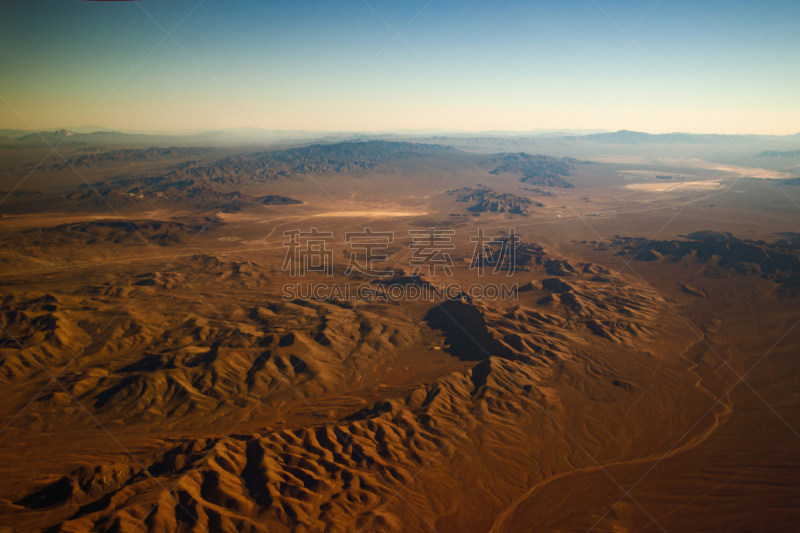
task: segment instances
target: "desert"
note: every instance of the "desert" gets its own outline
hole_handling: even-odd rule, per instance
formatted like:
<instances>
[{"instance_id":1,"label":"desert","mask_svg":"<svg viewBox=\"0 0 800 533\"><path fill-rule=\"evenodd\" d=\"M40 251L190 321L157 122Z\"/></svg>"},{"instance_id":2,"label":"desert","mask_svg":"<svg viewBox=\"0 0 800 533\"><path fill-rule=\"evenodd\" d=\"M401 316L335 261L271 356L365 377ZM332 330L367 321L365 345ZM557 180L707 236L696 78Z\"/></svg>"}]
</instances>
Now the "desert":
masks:
<instances>
[{"instance_id":1,"label":"desert","mask_svg":"<svg viewBox=\"0 0 800 533\"><path fill-rule=\"evenodd\" d=\"M360 162L387 142L364 141L323 146L331 164L320 169L305 162L322 148L296 149L285 176L262 172L264 154L243 154L255 179L247 183L228 157L201 165L169 160L153 176L138 177L125 157L96 157L128 178L110 177L75 189L3 194L3 458L2 515L20 530L210 530L518 531L556 528L607 531L680 528L688 522L747 523L753 507L730 504L736 496L760 492L759 510L777 531L794 519L794 440L797 333L791 328L762 362L767 340L793 325L800 268L800 236L790 231L799 213L794 204L775 204L777 184L727 173L701 181L639 180L633 186L613 164L520 154L493 156L416 142L393 147L374 165ZM292 232L327 234L331 268L292 279L286 269ZM415 238L429 228L442 228L450 266L412 274ZM382 275L347 271L349 255L359 252L344 236L390 234L376 255ZM372 298L301 290L288 300L283 288L291 281L307 284L361 284ZM448 286L449 293L428 299L391 298L392 288ZM486 246L494 261L481 278L473 243L481 231L495 236ZM490 281L516 287L513 298L501 299L471 288ZM739 189L746 193L750 212L763 213L757 226L735 218L741 207ZM390 204L380 200L388 174L397 189ZM703 472L700 485L676 473L688 470ZM531 176L562 175L530 189ZM499 256L517 238L514 258ZM714 219L705 203L714 190ZM677 211L681 217L652 237Z\"/></svg>"},{"instance_id":2,"label":"desert","mask_svg":"<svg viewBox=\"0 0 800 533\"><path fill-rule=\"evenodd\" d=\"M0 533L795 533L800 521L800 105L797 95L800 3L638 2L357 2L43 1L0 4Z\"/></svg>"}]
</instances>

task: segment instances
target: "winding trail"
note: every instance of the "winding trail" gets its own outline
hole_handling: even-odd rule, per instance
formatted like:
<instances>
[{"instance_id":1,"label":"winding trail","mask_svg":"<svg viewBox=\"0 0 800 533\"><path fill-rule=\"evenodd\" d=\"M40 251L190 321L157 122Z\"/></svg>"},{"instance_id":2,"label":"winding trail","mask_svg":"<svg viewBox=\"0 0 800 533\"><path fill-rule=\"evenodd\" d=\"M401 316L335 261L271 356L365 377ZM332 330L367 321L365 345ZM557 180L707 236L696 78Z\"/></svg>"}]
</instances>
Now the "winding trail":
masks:
<instances>
[{"instance_id":1,"label":"winding trail","mask_svg":"<svg viewBox=\"0 0 800 533\"><path fill-rule=\"evenodd\" d=\"M604 472L607 468L619 466L628 466L659 461L670 458L693 449L708 439L727 419L733 411L733 401L727 395L724 400L718 402L724 408L720 413L714 405L714 422L706 430L687 441L683 446L677 447L666 452L658 452L642 458L608 463L600 465L589 466L567 471L545 479L534 485L514 500L496 519L488 533L498 533L504 530L505 523L524 502L533 496L536 492L541 490L553 482L571 475L598 472ZM695 371L698 365L693 361L689 360L686 356L694 346L703 341L699 340L690 344L680 356L690 361L691 365L687 370L698 375L696 386L704 390L712 399L716 400L712 392L701 385L702 379ZM706 413L696 424L700 424ZM684 439L688 435L684 435L680 440Z\"/></svg>"}]
</instances>

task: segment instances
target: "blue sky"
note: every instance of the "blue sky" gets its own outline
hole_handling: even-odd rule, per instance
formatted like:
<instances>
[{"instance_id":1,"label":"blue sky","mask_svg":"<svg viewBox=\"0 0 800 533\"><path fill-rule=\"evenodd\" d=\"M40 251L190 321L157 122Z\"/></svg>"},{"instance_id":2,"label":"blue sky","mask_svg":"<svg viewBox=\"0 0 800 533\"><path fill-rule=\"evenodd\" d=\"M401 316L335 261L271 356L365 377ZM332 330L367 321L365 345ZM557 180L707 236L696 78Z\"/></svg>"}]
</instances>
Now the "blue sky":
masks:
<instances>
[{"instance_id":1,"label":"blue sky","mask_svg":"<svg viewBox=\"0 0 800 533\"><path fill-rule=\"evenodd\" d=\"M0 5L0 94L8 103L0 101L0 127L47 129L88 125L127 130L193 131L228 128L323 131L380 131L404 129L442 129L471 131L575 128L630 129L653 132L748 133L786 134L800 132L800 2L681 1L621 2L605 0L501 3L444 1L240 2L202 1L85 2L77 0L32 1ZM169 31L191 12L169 40L158 24Z\"/></svg>"}]
</instances>

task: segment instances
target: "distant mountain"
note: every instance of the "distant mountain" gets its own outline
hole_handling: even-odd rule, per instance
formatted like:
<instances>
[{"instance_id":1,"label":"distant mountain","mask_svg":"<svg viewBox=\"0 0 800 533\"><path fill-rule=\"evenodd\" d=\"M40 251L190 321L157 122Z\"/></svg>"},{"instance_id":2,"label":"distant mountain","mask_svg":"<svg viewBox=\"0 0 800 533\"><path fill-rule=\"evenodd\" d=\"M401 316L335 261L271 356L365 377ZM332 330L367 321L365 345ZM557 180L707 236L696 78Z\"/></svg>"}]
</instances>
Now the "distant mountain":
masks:
<instances>
[{"instance_id":1,"label":"distant mountain","mask_svg":"<svg viewBox=\"0 0 800 533\"><path fill-rule=\"evenodd\" d=\"M498 136L486 137L468 136L464 137L448 136L434 136L420 139L420 141L434 143L443 143L455 146L473 147L477 149L482 149L491 147L494 149L507 149L511 150L515 149L524 148L539 144L539 137L523 136ZM403 140L399 137L398 140Z\"/></svg>"},{"instance_id":2,"label":"distant mountain","mask_svg":"<svg viewBox=\"0 0 800 533\"><path fill-rule=\"evenodd\" d=\"M786 151L764 151L756 155L756 157L768 157L777 158L775 157L784 158L791 158L800 157L800 149L796 150Z\"/></svg>"},{"instance_id":3,"label":"distant mountain","mask_svg":"<svg viewBox=\"0 0 800 533\"><path fill-rule=\"evenodd\" d=\"M758 139L764 141L774 140L781 142L785 142L800 138L800 134L781 136L757 135L695 134L675 132L676 133L654 134L625 130L621 130L616 132L596 133L586 135L564 136L552 139L562 141L633 145L656 144L701 144L724 143L743 143Z\"/></svg>"},{"instance_id":4,"label":"distant mountain","mask_svg":"<svg viewBox=\"0 0 800 533\"><path fill-rule=\"evenodd\" d=\"M730 232L723 232L711 230L701 230L703 231L698 231L685 235L680 235L680 237L688 240L697 241L713 240L723 242L729 242L737 240Z\"/></svg>"},{"instance_id":5,"label":"distant mountain","mask_svg":"<svg viewBox=\"0 0 800 533\"><path fill-rule=\"evenodd\" d=\"M276 152L265 152L243 156L242 159L271 165L289 167L289 172L300 173L320 173L330 171L341 171L345 169L360 170L371 169L391 161L405 159L429 157L456 152L452 147L436 144L374 140L361 142L342 142L330 144L318 144Z\"/></svg>"},{"instance_id":6,"label":"distant mountain","mask_svg":"<svg viewBox=\"0 0 800 533\"><path fill-rule=\"evenodd\" d=\"M46 142L52 144L64 141L68 138L73 138L82 135L66 130L58 130L54 131L44 131L37 133L30 133L26 132L22 135L8 136L2 139L2 140L11 144L19 145L34 144L42 144Z\"/></svg>"},{"instance_id":7,"label":"distant mountain","mask_svg":"<svg viewBox=\"0 0 800 533\"><path fill-rule=\"evenodd\" d=\"M219 181L230 185L239 183L243 177L261 179L274 179L299 175L312 175L372 170L396 161L429 158L458 153L456 149L444 145L386 141L367 141L365 142L344 142L329 144L318 144L279 151L260 152L228 157L206 168L201 167L193 170L195 174L206 172Z\"/></svg>"},{"instance_id":8,"label":"distant mountain","mask_svg":"<svg viewBox=\"0 0 800 533\"><path fill-rule=\"evenodd\" d=\"M476 203L467 210L475 213L490 212L516 214L527 216L529 215L529 207L535 206L540 207L544 207L542 203L534 202L527 198L508 193L501 194L489 188L483 187L478 187L474 188L463 188L448 192L458 196L457 201L462 202L474 202Z\"/></svg>"},{"instance_id":9,"label":"distant mountain","mask_svg":"<svg viewBox=\"0 0 800 533\"><path fill-rule=\"evenodd\" d=\"M129 148L137 147L144 148L151 146L167 147L172 146L218 146L235 144L244 141L238 138L217 133L200 134L196 135L176 134L160 134L128 133L116 131L96 131L85 133L62 129L62 130L33 132L16 130L0 130L0 144L13 145L45 145L48 143L54 146L60 143L64 146L90 146L117 145ZM251 143L254 139L243 140ZM263 141L263 137L258 140Z\"/></svg>"},{"instance_id":10,"label":"distant mountain","mask_svg":"<svg viewBox=\"0 0 800 533\"><path fill-rule=\"evenodd\" d=\"M166 207L186 206L204 210L219 210L223 209L227 212L235 212L253 203L253 198L234 192L218 191L210 181L199 179L178 179L174 177L156 176L158 177L128 178L105 182L95 183L93 188L82 184L76 191L49 194L37 192L15 191L9 195L2 207L4 214L22 214L48 212L80 212L84 213L109 212L108 204L121 211L157 206ZM0 198L6 197L6 193L0 191Z\"/></svg>"},{"instance_id":11,"label":"distant mountain","mask_svg":"<svg viewBox=\"0 0 800 533\"><path fill-rule=\"evenodd\" d=\"M103 198L89 188L81 188L75 191L62 193L50 193L23 191L0 192L0 198L6 198L2 205L2 215L16 215L49 212L78 213L87 213L108 212L109 208L106 202L121 210L137 206L141 203L140 199L133 196L106 189L102 190L98 189Z\"/></svg>"},{"instance_id":12,"label":"distant mountain","mask_svg":"<svg viewBox=\"0 0 800 533\"><path fill-rule=\"evenodd\" d=\"M28 130L8 129L0 129L0 140L7 138L11 139L21 137L30 133Z\"/></svg>"},{"instance_id":13,"label":"distant mountain","mask_svg":"<svg viewBox=\"0 0 800 533\"><path fill-rule=\"evenodd\" d=\"M530 176L524 176L519 180L522 182L541 187L562 188L574 188L574 185L560 177L556 176L551 177L537 176Z\"/></svg>"},{"instance_id":14,"label":"distant mountain","mask_svg":"<svg viewBox=\"0 0 800 533\"><path fill-rule=\"evenodd\" d=\"M568 137L562 138L577 141L598 142L612 144L631 144L676 143L695 144L702 141L705 136L682 133L654 134L625 130L621 130L616 132L602 133L598 133L580 136Z\"/></svg>"},{"instance_id":15,"label":"distant mountain","mask_svg":"<svg viewBox=\"0 0 800 533\"><path fill-rule=\"evenodd\" d=\"M59 143L72 145L79 144L83 145L96 144L135 144L145 142L146 137L160 137L135 134L130 134L112 131L107 131L87 133L79 133L64 129L52 131L43 131L14 136L8 136L0 138L0 142L16 145L31 145L48 143L54 146Z\"/></svg>"},{"instance_id":16,"label":"distant mountain","mask_svg":"<svg viewBox=\"0 0 800 533\"><path fill-rule=\"evenodd\" d=\"M669 257L671 261L691 262L700 265L704 264L740 275L759 274L780 284L783 290L791 294L800 294L800 235L793 233L781 233L781 239L772 243L737 238L730 233L707 230L681 236L686 240L651 241L645 238L635 238L615 236L613 244L622 248L619 254L627 254L640 261L659 261Z\"/></svg>"},{"instance_id":17,"label":"distant mountain","mask_svg":"<svg viewBox=\"0 0 800 533\"><path fill-rule=\"evenodd\" d=\"M201 229L207 228L207 224L187 224L173 221L104 219L87 222L68 223L55 226L25 230L20 236L6 240L5 245L14 248L79 246L109 243L124 243L140 245L152 244L167 246L187 241ZM209 231L217 230L215 224Z\"/></svg>"},{"instance_id":18,"label":"distant mountain","mask_svg":"<svg viewBox=\"0 0 800 533\"><path fill-rule=\"evenodd\" d=\"M279 195L267 195L256 199L263 205L292 205L301 204L304 202L292 198Z\"/></svg>"},{"instance_id":19,"label":"distant mountain","mask_svg":"<svg viewBox=\"0 0 800 533\"><path fill-rule=\"evenodd\" d=\"M65 170L72 166L76 168L99 168L115 166L121 166L138 163L168 159L176 159L204 155L215 150L211 148L181 148L177 147L163 148L150 147L145 149L98 150L91 148L83 148L79 150L79 154L68 157L65 161L57 156L53 163L45 163L40 166L46 170Z\"/></svg>"},{"instance_id":20,"label":"distant mountain","mask_svg":"<svg viewBox=\"0 0 800 533\"><path fill-rule=\"evenodd\" d=\"M124 208L142 205L176 205L191 206L199 209L235 211L258 205L286 205L303 202L291 198L274 195L257 198L231 191L248 182L283 178L299 175L322 174L372 170L394 162L438 157L444 154L462 153L450 147L406 142L370 141L314 145L277 152L259 152L224 158L211 164L188 161L176 166L174 170L155 176L127 176L94 184L94 188L113 205ZM81 186L75 192L55 194L30 193L19 191L13 192L3 206L4 213L21 214L41 211L43 204L64 211L108 209L104 201L89 186ZM145 161L152 158L183 157L206 154L210 148L149 148L144 150L118 150L94 152L70 158L71 164L89 166L108 164L115 161ZM52 168L68 167L63 161Z\"/></svg>"},{"instance_id":21,"label":"distant mountain","mask_svg":"<svg viewBox=\"0 0 800 533\"><path fill-rule=\"evenodd\" d=\"M775 144L800 142L800 133L782 136L766 135L734 135L675 133L655 134L626 130L611 132L600 130L541 130L533 132L494 131L486 132L438 132L432 131L404 132L296 132L271 130L267 132L253 128L214 130L197 133L179 132L122 132L100 127L82 127L75 131L63 129L36 133L29 130L0 129L0 143L9 145L44 144L42 136L51 144L62 142L67 145L117 145L129 148L145 148L149 146L242 146L259 144L263 146L279 146L288 142L294 145L315 141L320 144L355 144L365 142L402 142L443 144L484 149L490 146L500 149L523 149L544 144L590 143L624 145L679 144L701 145L705 144L758 142Z\"/></svg>"},{"instance_id":22,"label":"distant mountain","mask_svg":"<svg viewBox=\"0 0 800 533\"><path fill-rule=\"evenodd\" d=\"M244 203L250 202L251 198L236 192L228 192L217 190L214 183L204 179L182 179L171 172L168 176L162 176L138 178L126 178L98 184L97 189L102 195L117 194L138 201L145 201L149 203L167 202L171 205L186 203L202 209L221 209L227 207L227 212L234 212L240 210Z\"/></svg>"},{"instance_id":23,"label":"distant mountain","mask_svg":"<svg viewBox=\"0 0 800 533\"><path fill-rule=\"evenodd\" d=\"M488 172L496 175L509 173L516 174L522 174L521 182L543 187L573 188L572 184L563 179L563 177L572 175L572 161L578 161L570 158L568 160L542 155L532 155L522 152L516 153L506 153L496 154L483 161L481 165L493 169Z\"/></svg>"}]
</instances>

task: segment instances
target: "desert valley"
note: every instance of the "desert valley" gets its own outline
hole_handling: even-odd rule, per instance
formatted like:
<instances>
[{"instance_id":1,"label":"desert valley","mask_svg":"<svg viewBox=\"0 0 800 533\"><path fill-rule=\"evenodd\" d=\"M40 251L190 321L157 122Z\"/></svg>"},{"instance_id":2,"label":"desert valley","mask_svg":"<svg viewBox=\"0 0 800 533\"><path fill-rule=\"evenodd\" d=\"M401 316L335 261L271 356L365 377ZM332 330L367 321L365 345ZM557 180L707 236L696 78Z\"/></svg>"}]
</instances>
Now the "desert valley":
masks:
<instances>
[{"instance_id":1,"label":"desert valley","mask_svg":"<svg viewBox=\"0 0 800 533\"><path fill-rule=\"evenodd\" d=\"M358 136L256 146L223 146L193 138L56 132L6 134L0 157L1 298L0 303L0 522L7 531L271 531L521 532L526 531L794 531L800 517L800 386L798 293L800 288L800 169L799 137L680 138L623 132L579 136L507 137Z\"/></svg>"}]
</instances>

